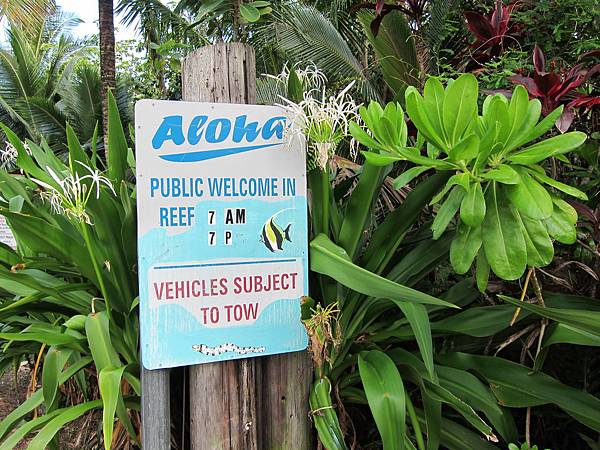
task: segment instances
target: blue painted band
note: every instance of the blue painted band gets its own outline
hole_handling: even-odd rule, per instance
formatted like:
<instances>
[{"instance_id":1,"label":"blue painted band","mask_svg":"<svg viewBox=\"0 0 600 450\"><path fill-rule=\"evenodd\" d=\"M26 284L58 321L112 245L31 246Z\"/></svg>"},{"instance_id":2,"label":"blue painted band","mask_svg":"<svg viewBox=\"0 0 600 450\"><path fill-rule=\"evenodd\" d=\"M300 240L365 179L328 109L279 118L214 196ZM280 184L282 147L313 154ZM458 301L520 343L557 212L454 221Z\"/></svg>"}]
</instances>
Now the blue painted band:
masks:
<instances>
[{"instance_id":1,"label":"blue painted band","mask_svg":"<svg viewBox=\"0 0 600 450\"><path fill-rule=\"evenodd\" d=\"M229 262L223 263L215 263L199 264L183 265L161 266L155 267L152 269L158 270L171 269L186 268L209 267L223 266L242 265L260 264L275 263L280 263L295 262L297 259L282 259L280 260L254 261Z\"/></svg>"},{"instance_id":2,"label":"blue painted band","mask_svg":"<svg viewBox=\"0 0 600 450\"><path fill-rule=\"evenodd\" d=\"M206 151L200 151L174 154L160 155L161 159L173 162L196 162L242 153L250 151L274 146L283 144L279 141L278 143L274 143L251 146L226 148Z\"/></svg>"}]
</instances>

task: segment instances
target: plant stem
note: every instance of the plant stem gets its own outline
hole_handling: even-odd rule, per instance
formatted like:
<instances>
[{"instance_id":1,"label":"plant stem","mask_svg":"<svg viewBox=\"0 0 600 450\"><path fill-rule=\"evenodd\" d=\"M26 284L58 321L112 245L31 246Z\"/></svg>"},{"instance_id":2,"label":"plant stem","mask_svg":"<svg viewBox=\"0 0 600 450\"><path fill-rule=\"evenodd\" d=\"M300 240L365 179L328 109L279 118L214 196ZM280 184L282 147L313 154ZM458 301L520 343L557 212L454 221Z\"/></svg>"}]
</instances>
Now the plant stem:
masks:
<instances>
[{"instance_id":1,"label":"plant stem","mask_svg":"<svg viewBox=\"0 0 600 450\"><path fill-rule=\"evenodd\" d=\"M534 269L532 276L532 282L534 290L538 303L541 307L545 307L545 304L542 293L542 289ZM544 317L541 321L540 332L538 343L536 351L536 358L540 354L543 338L544 338L545 330L548 324L548 319Z\"/></svg>"},{"instance_id":2,"label":"plant stem","mask_svg":"<svg viewBox=\"0 0 600 450\"><path fill-rule=\"evenodd\" d=\"M327 165L321 173L322 179L322 206L322 232L328 236L329 236L330 221L329 212L329 200L330 202L329 193L330 188L329 181L329 172Z\"/></svg>"},{"instance_id":3,"label":"plant stem","mask_svg":"<svg viewBox=\"0 0 600 450\"><path fill-rule=\"evenodd\" d=\"M409 416L413 427L418 449L419 450L426 450L425 444L423 438L421 428L413 405L407 390L405 390L406 405Z\"/></svg>"},{"instance_id":4,"label":"plant stem","mask_svg":"<svg viewBox=\"0 0 600 450\"><path fill-rule=\"evenodd\" d=\"M91 259L93 268L95 272L102 295L104 297L106 309L109 320L113 319L112 318L110 303L100 268L98 265L94 250L93 249L87 226L84 222L81 225L82 232L87 249Z\"/></svg>"},{"instance_id":5,"label":"plant stem","mask_svg":"<svg viewBox=\"0 0 600 450\"><path fill-rule=\"evenodd\" d=\"M534 273L534 269L532 266L527 273L523 289L521 294L520 301L523 302L526 294L529 282L531 277ZM517 319L520 313L521 309L519 306L515 311L509 326L513 326Z\"/></svg>"}]
</instances>

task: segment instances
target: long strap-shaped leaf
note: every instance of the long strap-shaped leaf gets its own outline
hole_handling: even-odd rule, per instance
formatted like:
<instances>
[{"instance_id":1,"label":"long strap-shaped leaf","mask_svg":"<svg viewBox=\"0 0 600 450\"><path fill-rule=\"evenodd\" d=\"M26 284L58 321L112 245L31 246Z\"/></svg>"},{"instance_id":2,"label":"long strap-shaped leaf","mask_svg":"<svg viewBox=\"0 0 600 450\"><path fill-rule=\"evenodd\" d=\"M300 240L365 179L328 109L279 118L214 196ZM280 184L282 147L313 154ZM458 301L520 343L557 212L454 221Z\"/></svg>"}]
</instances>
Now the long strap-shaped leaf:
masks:
<instances>
[{"instance_id":1,"label":"long strap-shaped leaf","mask_svg":"<svg viewBox=\"0 0 600 450\"><path fill-rule=\"evenodd\" d=\"M330 276L340 283L357 292L377 298L387 298L414 303L438 305L454 308L457 306L394 282L353 264L345 250L332 242L327 236L320 234L310 243L311 271Z\"/></svg>"},{"instance_id":2,"label":"long strap-shaped leaf","mask_svg":"<svg viewBox=\"0 0 600 450\"><path fill-rule=\"evenodd\" d=\"M338 240L340 244L346 251L350 258L354 259L357 250L367 223L373 202L376 197L383 178L385 167L374 166L367 161L363 167L363 171L360 177L357 185L354 189L347 204Z\"/></svg>"}]
</instances>

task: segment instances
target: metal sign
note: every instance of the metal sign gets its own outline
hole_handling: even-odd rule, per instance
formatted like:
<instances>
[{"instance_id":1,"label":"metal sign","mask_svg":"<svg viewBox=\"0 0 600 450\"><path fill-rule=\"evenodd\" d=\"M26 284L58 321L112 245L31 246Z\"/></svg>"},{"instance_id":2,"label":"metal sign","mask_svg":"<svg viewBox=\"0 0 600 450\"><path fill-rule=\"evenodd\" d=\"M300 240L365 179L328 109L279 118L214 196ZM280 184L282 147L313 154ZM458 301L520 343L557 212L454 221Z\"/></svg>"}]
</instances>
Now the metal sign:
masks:
<instances>
[{"instance_id":1,"label":"metal sign","mask_svg":"<svg viewBox=\"0 0 600 450\"><path fill-rule=\"evenodd\" d=\"M305 143L295 137L291 143L283 111L280 107L149 100L140 100L135 109L141 340L143 365L148 369L153 369L296 351L306 348L307 337L300 318L300 298L308 292Z\"/></svg>"},{"instance_id":2,"label":"metal sign","mask_svg":"<svg viewBox=\"0 0 600 450\"><path fill-rule=\"evenodd\" d=\"M0 216L0 242L7 245L13 249L16 249L17 245L15 237L4 216Z\"/></svg>"}]
</instances>

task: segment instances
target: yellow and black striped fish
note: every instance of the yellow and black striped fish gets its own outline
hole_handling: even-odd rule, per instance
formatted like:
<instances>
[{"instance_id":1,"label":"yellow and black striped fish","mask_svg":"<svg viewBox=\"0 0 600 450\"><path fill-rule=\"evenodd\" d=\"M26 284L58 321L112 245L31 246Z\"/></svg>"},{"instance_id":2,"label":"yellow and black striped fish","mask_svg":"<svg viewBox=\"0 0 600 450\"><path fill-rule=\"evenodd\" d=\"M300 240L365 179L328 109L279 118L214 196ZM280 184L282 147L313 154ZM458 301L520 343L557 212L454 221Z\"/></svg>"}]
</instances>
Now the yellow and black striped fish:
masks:
<instances>
[{"instance_id":1,"label":"yellow and black striped fish","mask_svg":"<svg viewBox=\"0 0 600 450\"><path fill-rule=\"evenodd\" d=\"M291 224L288 224L285 229L283 229L273 221L273 216L264 225L261 232L261 241L271 252L282 251L284 240L291 242L289 234Z\"/></svg>"}]
</instances>

